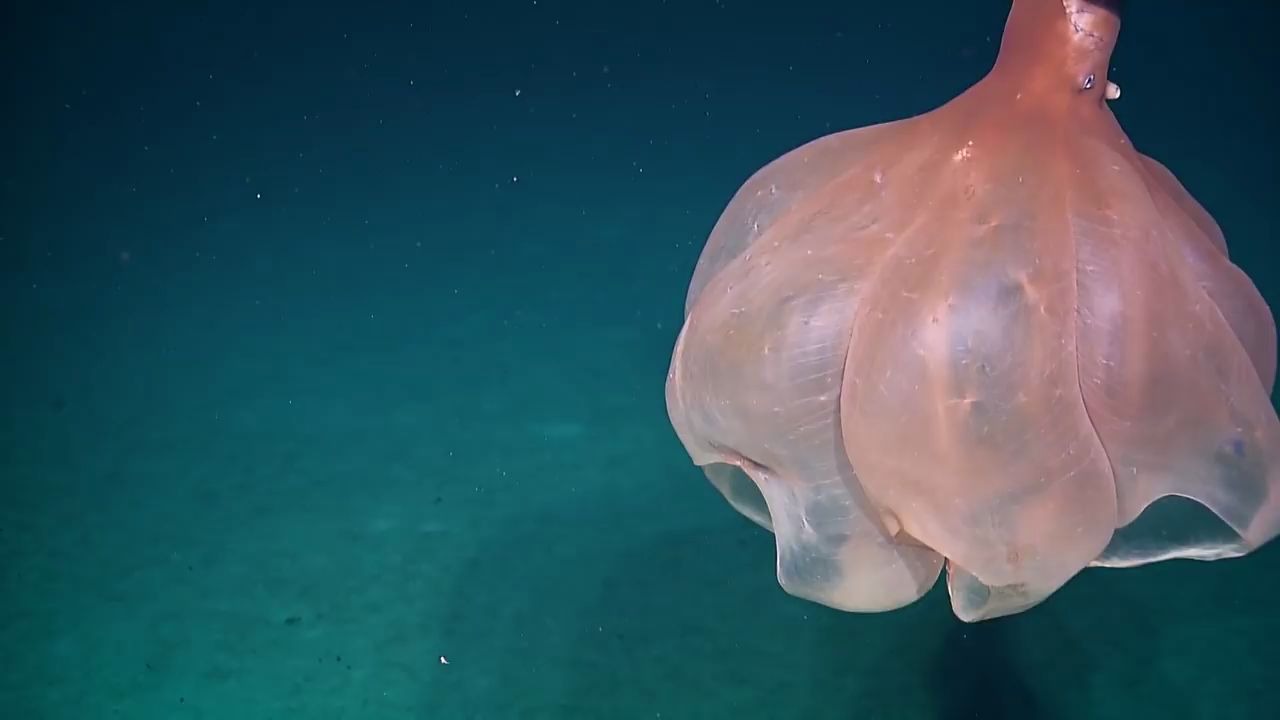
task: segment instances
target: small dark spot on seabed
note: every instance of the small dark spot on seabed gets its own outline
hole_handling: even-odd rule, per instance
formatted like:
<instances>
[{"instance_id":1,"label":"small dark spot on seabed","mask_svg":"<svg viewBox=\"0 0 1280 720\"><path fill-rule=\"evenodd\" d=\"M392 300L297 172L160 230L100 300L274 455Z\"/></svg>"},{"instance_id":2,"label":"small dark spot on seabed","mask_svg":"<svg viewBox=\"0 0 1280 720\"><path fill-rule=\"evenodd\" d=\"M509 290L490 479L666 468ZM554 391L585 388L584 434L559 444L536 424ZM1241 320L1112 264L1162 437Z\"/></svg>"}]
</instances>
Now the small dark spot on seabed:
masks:
<instances>
[{"instance_id":1,"label":"small dark spot on seabed","mask_svg":"<svg viewBox=\"0 0 1280 720\"><path fill-rule=\"evenodd\" d=\"M302 618L297 615L292 615L284 618L284 624L287 626L294 626L300 624Z\"/></svg>"}]
</instances>

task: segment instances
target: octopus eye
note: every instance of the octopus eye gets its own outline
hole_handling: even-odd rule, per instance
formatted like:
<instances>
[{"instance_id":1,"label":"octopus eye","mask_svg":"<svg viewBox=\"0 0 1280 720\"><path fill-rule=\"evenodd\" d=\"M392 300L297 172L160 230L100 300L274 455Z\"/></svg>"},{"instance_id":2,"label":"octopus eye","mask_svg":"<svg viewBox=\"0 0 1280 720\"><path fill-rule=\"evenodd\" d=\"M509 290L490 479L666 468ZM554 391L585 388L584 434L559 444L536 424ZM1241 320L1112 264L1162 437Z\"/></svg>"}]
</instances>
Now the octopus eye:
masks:
<instances>
[{"instance_id":1,"label":"octopus eye","mask_svg":"<svg viewBox=\"0 0 1280 720\"><path fill-rule=\"evenodd\" d=\"M1086 76L1083 82L1082 87L1083 90L1088 90L1093 88L1095 83L1095 75L1091 73Z\"/></svg>"}]
</instances>

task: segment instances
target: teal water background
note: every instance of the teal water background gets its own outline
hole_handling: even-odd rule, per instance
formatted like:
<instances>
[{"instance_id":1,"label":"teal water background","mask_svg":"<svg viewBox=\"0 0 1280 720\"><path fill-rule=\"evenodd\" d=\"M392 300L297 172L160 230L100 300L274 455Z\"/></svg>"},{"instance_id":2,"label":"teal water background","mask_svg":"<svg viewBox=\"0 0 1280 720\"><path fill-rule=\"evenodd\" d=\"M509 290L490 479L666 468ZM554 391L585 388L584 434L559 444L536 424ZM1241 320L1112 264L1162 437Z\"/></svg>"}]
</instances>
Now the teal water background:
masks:
<instances>
[{"instance_id":1,"label":"teal water background","mask_svg":"<svg viewBox=\"0 0 1280 720\"><path fill-rule=\"evenodd\" d=\"M668 425L661 391L694 261L721 208L751 171L817 135L928 111L979 78L992 62L1007 7L1003 2L527 2L12 4L2 11L6 104L0 191L0 599L0 716L17 720L692 718L877 719L1271 718L1280 706L1280 546L1240 560L1084 573L1037 610L1007 620L970 626L952 619L942 586L907 610L877 615L845 615L786 596L775 583L771 538L731 511L690 463ZM1112 72L1125 95L1113 106L1136 146L1169 166L1224 227L1233 258L1279 308L1276 5L1243 1L1220 3L1131 2Z\"/></svg>"}]
</instances>

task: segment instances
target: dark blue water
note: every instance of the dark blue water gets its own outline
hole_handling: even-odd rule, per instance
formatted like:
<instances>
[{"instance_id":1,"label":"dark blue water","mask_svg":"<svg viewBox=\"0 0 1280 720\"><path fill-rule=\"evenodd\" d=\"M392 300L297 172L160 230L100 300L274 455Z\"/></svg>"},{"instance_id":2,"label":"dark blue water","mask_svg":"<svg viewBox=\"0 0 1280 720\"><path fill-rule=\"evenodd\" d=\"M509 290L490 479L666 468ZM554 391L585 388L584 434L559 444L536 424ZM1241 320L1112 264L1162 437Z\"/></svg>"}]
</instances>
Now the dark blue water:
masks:
<instances>
[{"instance_id":1,"label":"dark blue water","mask_svg":"<svg viewBox=\"0 0 1280 720\"><path fill-rule=\"evenodd\" d=\"M78 3L5 5L0 26L5 79L0 190L0 714L12 719L645 718L879 719L1270 718L1280 704L1280 547L1239 560L1084 573L1040 608L1007 620L966 626L953 619L941 586L914 607L883 615L845 615L786 596L774 581L772 538L729 510L689 460L667 423L662 388L694 260L725 202L753 170L809 138L930 110L979 78L992 63L1007 7L1004 2L434 2L416 3ZM1222 3L1130 2L1112 73L1125 92L1113 108L1138 147L1168 165L1223 226L1234 259L1280 307L1275 7L1241 0Z\"/></svg>"}]
</instances>

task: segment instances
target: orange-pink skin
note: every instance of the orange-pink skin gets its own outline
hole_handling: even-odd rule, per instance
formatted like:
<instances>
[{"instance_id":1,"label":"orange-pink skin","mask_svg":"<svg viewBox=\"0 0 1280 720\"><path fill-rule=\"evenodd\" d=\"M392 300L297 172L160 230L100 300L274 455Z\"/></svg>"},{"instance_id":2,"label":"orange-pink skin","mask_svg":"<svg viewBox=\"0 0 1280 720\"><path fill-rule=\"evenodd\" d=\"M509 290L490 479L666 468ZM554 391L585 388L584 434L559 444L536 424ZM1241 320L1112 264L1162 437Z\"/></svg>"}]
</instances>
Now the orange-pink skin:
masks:
<instances>
[{"instance_id":1,"label":"orange-pink skin","mask_svg":"<svg viewBox=\"0 0 1280 720\"><path fill-rule=\"evenodd\" d=\"M737 509L776 534L779 581L790 593L849 611L884 611L908 604L926 592L946 565L954 613L968 622L1019 612L1038 604L1088 565L1129 566L1177 557L1210 560L1247 554L1280 532L1280 424L1269 398L1276 372L1276 327L1270 310L1250 280L1229 259L1220 227L1165 167L1135 149L1105 102L1120 93L1106 71L1121 22L1102 0L1014 0L995 68L966 92L925 115L822 137L780 157L750 178L722 212L695 270L666 388L673 427L693 459ZM1182 524L1131 525L1146 508L1167 495L1192 499L1205 510L1196 522L1222 532L1198 535Z\"/></svg>"}]
</instances>

